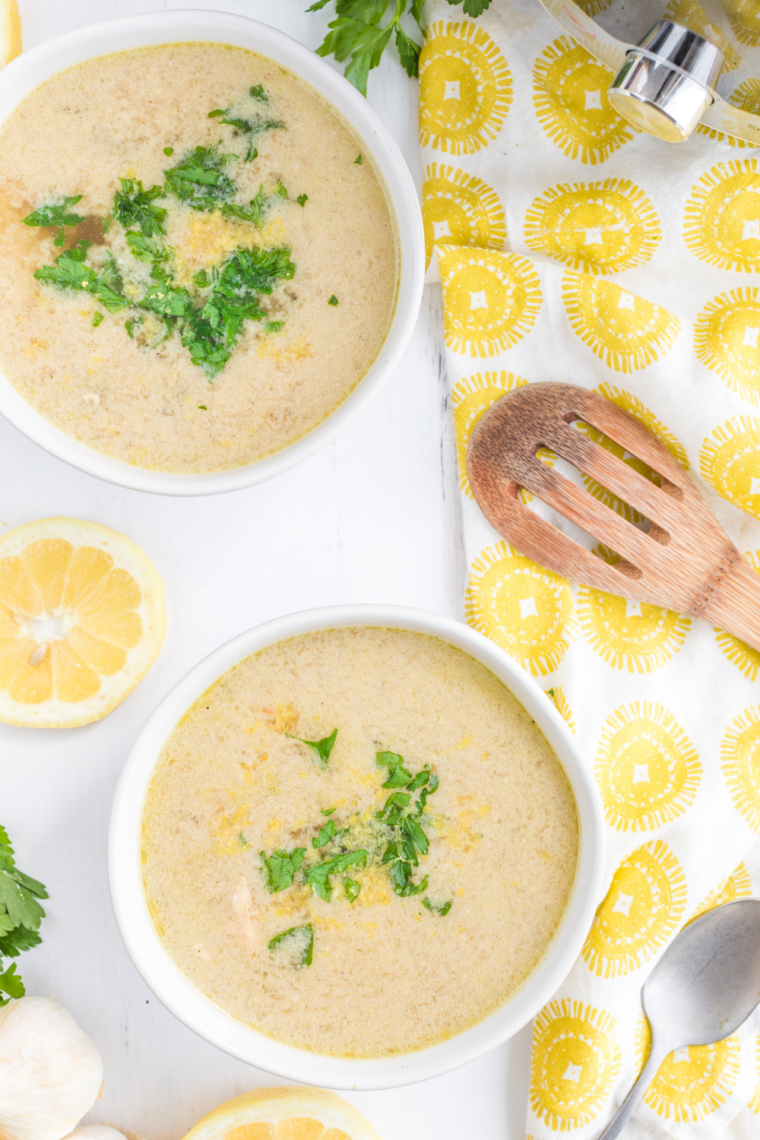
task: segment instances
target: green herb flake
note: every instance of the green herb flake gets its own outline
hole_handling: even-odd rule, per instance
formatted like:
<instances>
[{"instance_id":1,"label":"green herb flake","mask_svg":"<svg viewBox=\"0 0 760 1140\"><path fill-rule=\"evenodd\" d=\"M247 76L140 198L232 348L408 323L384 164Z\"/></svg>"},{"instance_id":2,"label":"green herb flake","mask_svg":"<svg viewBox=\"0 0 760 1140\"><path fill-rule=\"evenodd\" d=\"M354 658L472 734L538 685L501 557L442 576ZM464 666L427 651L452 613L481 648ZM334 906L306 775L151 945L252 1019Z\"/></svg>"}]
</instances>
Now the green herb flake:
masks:
<instances>
[{"instance_id":1,"label":"green herb flake","mask_svg":"<svg viewBox=\"0 0 760 1140\"><path fill-rule=\"evenodd\" d=\"M331 839L335 837L337 830L333 820L329 819L327 823L320 829L318 836L312 837L312 847L316 849L324 847Z\"/></svg>"},{"instance_id":2,"label":"green herb flake","mask_svg":"<svg viewBox=\"0 0 760 1140\"><path fill-rule=\"evenodd\" d=\"M430 899L427 896L422 899L422 904L428 911L441 917L446 916L452 908L452 902L448 901L440 907L432 903Z\"/></svg>"},{"instance_id":3,"label":"green herb flake","mask_svg":"<svg viewBox=\"0 0 760 1140\"><path fill-rule=\"evenodd\" d=\"M297 740L306 745L314 751L318 758L319 767L323 769L327 767L328 762L338 734L338 728L335 728L329 736L317 741L312 741L297 737L292 734L286 734L289 738Z\"/></svg>"},{"instance_id":4,"label":"green herb flake","mask_svg":"<svg viewBox=\"0 0 760 1140\"><path fill-rule=\"evenodd\" d=\"M93 313L92 322L92 326L96 328L103 322L104 318L104 314L98 311Z\"/></svg>"},{"instance_id":5,"label":"green herb flake","mask_svg":"<svg viewBox=\"0 0 760 1140\"><path fill-rule=\"evenodd\" d=\"M364 866L369 853L364 849L357 850L336 856L310 867L305 874L306 881L310 885L317 895L325 901L329 901L332 893L332 888L329 880L331 875L341 872L353 866Z\"/></svg>"},{"instance_id":6,"label":"green herb flake","mask_svg":"<svg viewBox=\"0 0 760 1140\"><path fill-rule=\"evenodd\" d=\"M208 410L206 405L199 405L198 408L200 410Z\"/></svg>"},{"instance_id":7,"label":"green herb flake","mask_svg":"<svg viewBox=\"0 0 760 1140\"><path fill-rule=\"evenodd\" d=\"M324 816L330 816L336 811L336 807L321 809L321 814Z\"/></svg>"},{"instance_id":8,"label":"green herb flake","mask_svg":"<svg viewBox=\"0 0 760 1140\"><path fill-rule=\"evenodd\" d=\"M173 156L174 152L174 147L168 146L163 148L163 154L168 157Z\"/></svg>"},{"instance_id":9,"label":"green herb flake","mask_svg":"<svg viewBox=\"0 0 760 1140\"><path fill-rule=\"evenodd\" d=\"M404 765L404 757L400 754L390 751L376 752L376 765L390 769L388 778L381 786L385 788L405 787L413 778L412 774Z\"/></svg>"},{"instance_id":10,"label":"green herb flake","mask_svg":"<svg viewBox=\"0 0 760 1140\"><path fill-rule=\"evenodd\" d=\"M97 298L110 313L116 313L126 307L128 303L125 298L116 292L109 283L112 278L112 271L109 263L98 273L84 262L92 242L80 240L75 248L66 251L57 257L54 266L43 266L34 273L35 279L65 288L86 292Z\"/></svg>"},{"instance_id":11,"label":"green herb flake","mask_svg":"<svg viewBox=\"0 0 760 1140\"><path fill-rule=\"evenodd\" d=\"M262 850L261 858L267 872L267 886L270 892L277 893L292 886L294 876L303 863L307 848L299 847L289 852L285 851L275 851L268 858Z\"/></svg>"},{"instance_id":12,"label":"green herb flake","mask_svg":"<svg viewBox=\"0 0 760 1140\"><path fill-rule=\"evenodd\" d=\"M276 195L286 200L288 199L288 192L281 180L278 182L274 192Z\"/></svg>"},{"instance_id":13,"label":"green herb flake","mask_svg":"<svg viewBox=\"0 0 760 1140\"><path fill-rule=\"evenodd\" d=\"M252 99L263 102L268 102L269 100L268 96L262 84L249 87L249 95Z\"/></svg>"},{"instance_id":14,"label":"green herb flake","mask_svg":"<svg viewBox=\"0 0 760 1140\"><path fill-rule=\"evenodd\" d=\"M265 333L271 334L280 332L284 326L285 321L279 320L267 322L264 327Z\"/></svg>"},{"instance_id":15,"label":"green herb flake","mask_svg":"<svg viewBox=\"0 0 760 1140\"><path fill-rule=\"evenodd\" d=\"M303 208L308 200L308 195L304 193L300 195L296 198L297 203Z\"/></svg>"},{"instance_id":16,"label":"green herb flake","mask_svg":"<svg viewBox=\"0 0 760 1140\"><path fill-rule=\"evenodd\" d=\"M232 197L236 191L236 184L225 172L225 168L237 155L220 153L216 146L198 146L187 154L175 166L164 171L165 179L164 193L170 194L194 209L200 211L212 211Z\"/></svg>"},{"instance_id":17,"label":"green herb flake","mask_svg":"<svg viewBox=\"0 0 760 1140\"><path fill-rule=\"evenodd\" d=\"M243 847L247 847L249 844L245 837L241 831L238 836L238 842L239 846Z\"/></svg>"},{"instance_id":18,"label":"green herb flake","mask_svg":"<svg viewBox=\"0 0 760 1140\"><path fill-rule=\"evenodd\" d=\"M333 294L328 300L328 304L332 306L338 306L339 302L337 297Z\"/></svg>"},{"instance_id":19,"label":"green herb flake","mask_svg":"<svg viewBox=\"0 0 760 1140\"><path fill-rule=\"evenodd\" d=\"M145 238L157 238L165 233L164 223L167 213L166 209L156 204L156 199L163 197L164 189L159 185L154 185L148 190L144 190L141 180L120 178L122 189L114 195L113 217L127 230L137 227Z\"/></svg>"},{"instance_id":20,"label":"green herb flake","mask_svg":"<svg viewBox=\"0 0 760 1140\"><path fill-rule=\"evenodd\" d=\"M311 924L289 928L271 939L268 944L269 951L274 951L288 940L295 941L295 950L298 942L302 943L301 961L297 963L300 968L310 966L313 960L313 953L314 937L313 928Z\"/></svg>"},{"instance_id":21,"label":"green herb flake","mask_svg":"<svg viewBox=\"0 0 760 1140\"><path fill-rule=\"evenodd\" d=\"M363 157L361 153L360 153L354 161L354 164L360 164L360 166L363 162Z\"/></svg>"},{"instance_id":22,"label":"green herb flake","mask_svg":"<svg viewBox=\"0 0 760 1140\"><path fill-rule=\"evenodd\" d=\"M244 158L244 162L248 163L252 161L258 157L258 150L251 141L248 147L246 154Z\"/></svg>"},{"instance_id":23,"label":"green herb flake","mask_svg":"<svg viewBox=\"0 0 760 1140\"><path fill-rule=\"evenodd\" d=\"M82 198L82 194L55 200L49 204L38 208L21 220L29 227L59 227L58 232L54 240L54 245L60 248L65 245L65 226L73 227L78 225L85 220L85 216L71 212L71 207L79 202Z\"/></svg>"},{"instance_id":24,"label":"green herb flake","mask_svg":"<svg viewBox=\"0 0 760 1140\"><path fill-rule=\"evenodd\" d=\"M361 889L361 884L357 881L347 876L343 876L343 881L344 893L349 902L352 903L356 900Z\"/></svg>"}]
</instances>

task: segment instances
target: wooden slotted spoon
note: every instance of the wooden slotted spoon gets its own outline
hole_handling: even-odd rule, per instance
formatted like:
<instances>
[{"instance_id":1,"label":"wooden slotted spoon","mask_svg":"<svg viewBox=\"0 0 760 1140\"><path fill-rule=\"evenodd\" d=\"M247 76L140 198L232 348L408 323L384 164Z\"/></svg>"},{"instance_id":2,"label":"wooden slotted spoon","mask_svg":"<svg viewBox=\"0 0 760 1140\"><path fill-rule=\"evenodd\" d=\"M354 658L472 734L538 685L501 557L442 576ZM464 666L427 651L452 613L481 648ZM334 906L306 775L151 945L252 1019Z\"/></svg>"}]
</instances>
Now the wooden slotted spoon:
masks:
<instances>
[{"instance_id":1,"label":"wooden slotted spoon","mask_svg":"<svg viewBox=\"0 0 760 1140\"><path fill-rule=\"evenodd\" d=\"M560 382L525 385L504 396L484 415L473 434L467 453L467 474L477 502L492 525L523 554L562 575L604 591L663 606L707 621L731 632L756 650L760 650L760 576L751 569L718 523L686 473L660 441L636 419L596 393ZM535 456L541 446L550 449L631 506L652 523L646 533ZM621 556L619 563L610 566L524 505L517 497L523 487ZM588 423L659 474L662 486L652 483L575 427L575 421Z\"/></svg>"}]
</instances>

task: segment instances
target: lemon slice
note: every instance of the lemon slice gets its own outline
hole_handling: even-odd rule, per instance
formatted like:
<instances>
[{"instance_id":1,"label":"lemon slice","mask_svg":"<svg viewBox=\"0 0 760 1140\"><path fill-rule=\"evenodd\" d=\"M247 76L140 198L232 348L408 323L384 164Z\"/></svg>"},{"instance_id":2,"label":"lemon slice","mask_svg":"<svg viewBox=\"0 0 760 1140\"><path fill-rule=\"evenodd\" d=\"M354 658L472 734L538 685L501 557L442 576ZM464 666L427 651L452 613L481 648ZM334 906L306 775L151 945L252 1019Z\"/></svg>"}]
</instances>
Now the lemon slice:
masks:
<instances>
[{"instance_id":1,"label":"lemon slice","mask_svg":"<svg viewBox=\"0 0 760 1140\"><path fill-rule=\"evenodd\" d=\"M46 727L71 727L99 720L124 700L151 666L161 647L165 630L163 586L154 566L131 540L102 525L64 517L31 522L11 530L0 539L0 721L23 726Z\"/></svg>"},{"instance_id":2,"label":"lemon slice","mask_svg":"<svg viewBox=\"0 0 760 1140\"><path fill-rule=\"evenodd\" d=\"M16 0L0 0L0 68L20 54L22 50L20 16Z\"/></svg>"},{"instance_id":3,"label":"lemon slice","mask_svg":"<svg viewBox=\"0 0 760 1140\"><path fill-rule=\"evenodd\" d=\"M186 1136L184 1140L381 1140L364 1117L342 1098L333 1093L313 1088L286 1087L282 1088L262 1088L234 1099L218 1107L200 1121Z\"/></svg>"}]
</instances>

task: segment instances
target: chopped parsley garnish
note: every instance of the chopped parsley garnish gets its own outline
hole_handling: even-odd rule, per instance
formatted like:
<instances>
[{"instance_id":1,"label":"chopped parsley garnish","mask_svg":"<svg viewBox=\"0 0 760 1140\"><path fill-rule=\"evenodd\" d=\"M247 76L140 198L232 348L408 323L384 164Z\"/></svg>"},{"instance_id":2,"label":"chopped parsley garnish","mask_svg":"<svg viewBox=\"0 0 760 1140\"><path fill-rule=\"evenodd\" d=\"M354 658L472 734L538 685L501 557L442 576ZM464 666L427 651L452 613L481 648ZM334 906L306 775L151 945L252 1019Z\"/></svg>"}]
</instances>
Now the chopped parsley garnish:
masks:
<instances>
[{"instance_id":1,"label":"chopped parsley garnish","mask_svg":"<svg viewBox=\"0 0 760 1140\"><path fill-rule=\"evenodd\" d=\"M292 739L295 739L311 748L317 756L319 767L325 769L327 765L339 731L336 727L329 736L317 741L311 741L297 737L292 734L285 734Z\"/></svg>"},{"instance_id":2,"label":"chopped parsley garnish","mask_svg":"<svg viewBox=\"0 0 760 1140\"><path fill-rule=\"evenodd\" d=\"M305 877L306 881L322 900L329 901L332 893L332 888L329 880L331 875L339 873L353 866L365 866L369 852L362 848L339 855L315 865L306 870Z\"/></svg>"},{"instance_id":3,"label":"chopped parsley garnish","mask_svg":"<svg viewBox=\"0 0 760 1140\"><path fill-rule=\"evenodd\" d=\"M277 949L286 940L303 943L301 961L297 964L301 967L310 966L313 960L314 935L311 923L303 926L293 927L275 936L269 941L268 946L270 951Z\"/></svg>"},{"instance_id":4,"label":"chopped parsley garnish","mask_svg":"<svg viewBox=\"0 0 760 1140\"><path fill-rule=\"evenodd\" d=\"M0 825L0 970L3 957L13 958L39 944L41 940L38 930L46 913L37 900L49 898L45 887L16 868L13 849L6 831ZM14 963L0 973L0 1007L7 1005L10 1000L24 996L25 990L22 980L16 973L16 964Z\"/></svg>"},{"instance_id":5,"label":"chopped parsley garnish","mask_svg":"<svg viewBox=\"0 0 760 1140\"><path fill-rule=\"evenodd\" d=\"M70 208L78 203L82 199L82 194L74 196L65 197L45 206L39 207L22 220L27 226L40 227L59 227L59 231L54 240L54 245L60 248L65 244L65 226L73 227L78 225L85 220L85 216L71 212Z\"/></svg>"},{"instance_id":6,"label":"chopped parsley garnish","mask_svg":"<svg viewBox=\"0 0 760 1140\"><path fill-rule=\"evenodd\" d=\"M117 261L112 250L91 250L92 242L83 240L34 273L38 280L69 290L88 292L112 315L129 308L124 330L142 348L156 348L174 333L196 363L212 381L232 356L247 320L262 321L264 334L279 333L284 326L284 320L271 320L261 301L272 293L279 282L293 278L295 270L288 247L251 248L242 230L240 244L222 262L195 273L191 284L178 281L178 253L166 243L168 210L172 198L182 207L263 228L266 210L280 198L288 200L288 192L280 180L268 196L262 185L248 204L234 200L238 190L230 165L243 155L223 152L220 144L194 147L164 172L165 182L146 189L138 178L121 178L110 213L102 221L104 235L115 222L123 228L128 255ZM54 199L23 219L27 225L59 227L56 245L64 246L64 227L77 225L86 219L70 210L83 195ZM251 140L263 131L286 128L285 122L218 109L208 114L249 139L245 162L258 154ZM263 103L270 101L263 87L249 89L251 98ZM174 147L162 147L167 158L174 155ZM146 273L135 263L149 267L149 280L146 287ZM96 328L105 317L95 314L93 324Z\"/></svg>"},{"instance_id":7,"label":"chopped parsley garnish","mask_svg":"<svg viewBox=\"0 0 760 1140\"><path fill-rule=\"evenodd\" d=\"M107 260L103 269L99 272L84 264L91 242L81 239L75 248L67 251L57 257L54 266L43 266L33 274L36 279L80 291L89 293L97 298L109 312L116 313L127 306L128 302L112 286L115 282L117 272L114 259Z\"/></svg>"},{"instance_id":8,"label":"chopped parsley garnish","mask_svg":"<svg viewBox=\"0 0 760 1140\"><path fill-rule=\"evenodd\" d=\"M363 162L363 157L361 153L360 153L354 161L354 164L362 164Z\"/></svg>"},{"instance_id":9,"label":"chopped parsley garnish","mask_svg":"<svg viewBox=\"0 0 760 1140\"><path fill-rule=\"evenodd\" d=\"M452 902L448 901L440 907L432 903L428 897L423 897L422 902L423 906L430 912L442 917L446 916L452 908Z\"/></svg>"},{"instance_id":10,"label":"chopped parsley garnish","mask_svg":"<svg viewBox=\"0 0 760 1140\"><path fill-rule=\"evenodd\" d=\"M361 889L361 884L356 880L354 880L347 876L343 876L343 881L344 893L349 902L352 903L356 900Z\"/></svg>"},{"instance_id":11,"label":"chopped parsley garnish","mask_svg":"<svg viewBox=\"0 0 760 1140\"><path fill-rule=\"evenodd\" d=\"M268 889L274 894L292 886L294 876L303 863L307 848L299 847L289 852L285 851L276 851L268 858L263 850L260 857L266 868Z\"/></svg>"},{"instance_id":12,"label":"chopped parsley garnish","mask_svg":"<svg viewBox=\"0 0 760 1140\"><path fill-rule=\"evenodd\" d=\"M120 178L122 189L114 195L113 217L127 230L137 227L145 238L157 237L165 234L164 224L167 213L166 209L156 204L156 199L162 197L164 193L163 187L156 185L145 191L140 180Z\"/></svg>"},{"instance_id":13,"label":"chopped parsley garnish","mask_svg":"<svg viewBox=\"0 0 760 1140\"><path fill-rule=\"evenodd\" d=\"M339 302L337 297L333 293L327 302L332 306L338 306Z\"/></svg>"},{"instance_id":14,"label":"chopped parsley garnish","mask_svg":"<svg viewBox=\"0 0 760 1140\"><path fill-rule=\"evenodd\" d=\"M215 145L207 147L198 146L183 157L177 165L164 171L166 181L164 190L197 211L212 211L232 197L237 189L234 182L223 170L236 155L220 153Z\"/></svg>"},{"instance_id":15,"label":"chopped parsley garnish","mask_svg":"<svg viewBox=\"0 0 760 1140\"><path fill-rule=\"evenodd\" d=\"M335 807L330 808L321 809L321 814L324 816L328 816L332 815L335 811Z\"/></svg>"},{"instance_id":16,"label":"chopped parsley garnish","mask_svg":"<svg viewBox=\"0 0 760 1140\"><path fill-rule=\"evenodd\" d=\"M198 405L198 409L201 410L208 410L206 405Z\"/></svg>"},{"instance_id":17,"label":"chopped parsley garnish","mask_svg":"<svg viewBox=\"0 0 760 1140\"><path fill-rule=\"evenodd\" d=\"M249 844L242 832L240 832L238 836L238 842L239 846L243 847L247 847Z\"/></svg>"},{"instance_id":18,"label":"chopped parsley garnish","mask_svg":"<svg viewBox=\"0 0 760 1140\"><path fill-rule=\"evenodd\" d=\"M335 837L337 830L333 820L329 819L327 823L320 830L318 836L312 838L312 844L313 848L320 848L325 846L329 841Z\"/></svg>"},{"instance_id":19,"label":"chopped parsley garnish","mask_svg":"<svg viewBox=\"0 0 760 1140\"><path fill-rule=\"evenodd\" d=\"M296 198L297 203L303 208L308 200L308 195L304 193L300 195Z\"/></svg>"},{"instance_id":20,"label":"chopped parsley garnish","mask_svg":"<svg viewBox=\"0 0 760 1140\"><path fill-rule=\"evenodd\" d=\"M93 315L92 320L92 326L97 328L104 320L104 314L97 310Z\"/></svg>"}]
</instances>

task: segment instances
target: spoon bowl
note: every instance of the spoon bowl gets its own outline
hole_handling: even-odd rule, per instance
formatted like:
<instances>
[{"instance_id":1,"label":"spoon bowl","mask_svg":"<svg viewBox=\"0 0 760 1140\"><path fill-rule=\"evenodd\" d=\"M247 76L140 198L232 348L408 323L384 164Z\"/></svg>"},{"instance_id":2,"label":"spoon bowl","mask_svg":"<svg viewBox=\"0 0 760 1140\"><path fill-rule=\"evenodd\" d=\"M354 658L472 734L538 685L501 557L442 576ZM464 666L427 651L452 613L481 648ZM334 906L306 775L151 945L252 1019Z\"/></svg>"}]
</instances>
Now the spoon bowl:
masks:
<instances>
[{"instance_id":1,"label":"spoon bowl","mask_svg":"<svg viewBox=\"0 0 760 1140\"><path fill-rule=\"evenodd\" d=\"M642 1003L651 1028L652 1044L649 1058L636 1083L613 1120L599 1139L612 1140L620 1135L626 1123L666 1056L674 1050L690 1046L705 1045L732 1035L760 1003L760 899L749 898L737 900L714 909L699 917L680 932L652 971L642 991Z\"/></svg>"}]
</instances>

